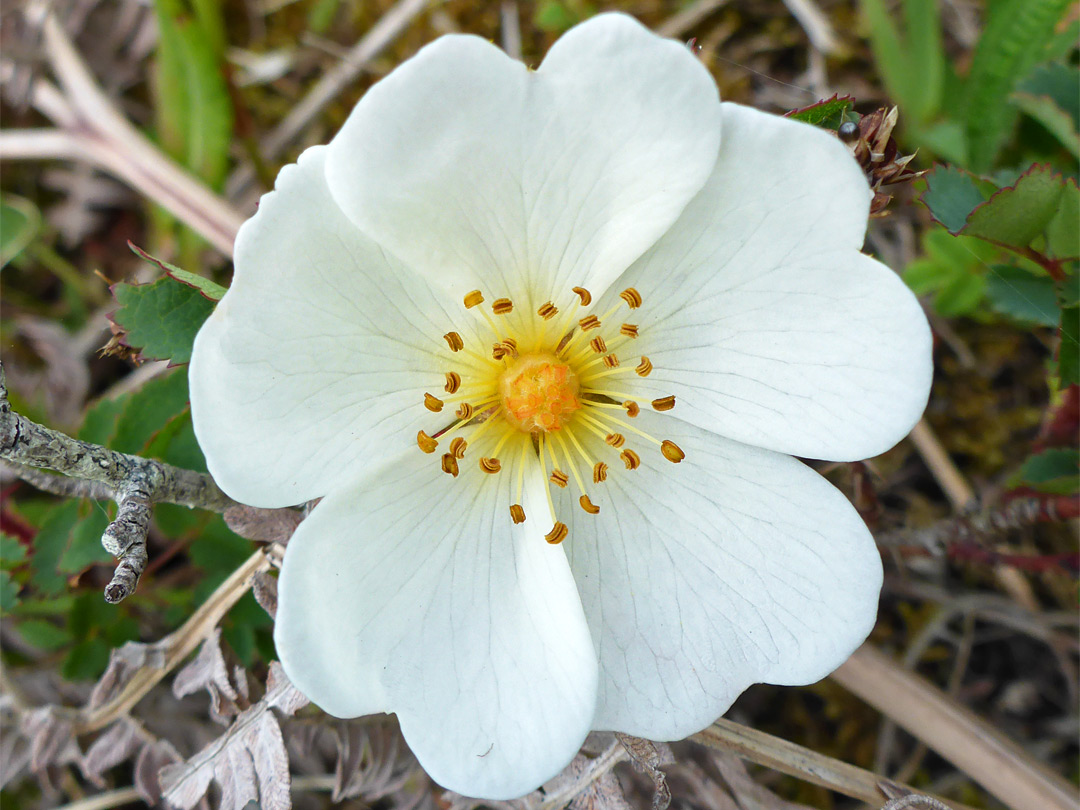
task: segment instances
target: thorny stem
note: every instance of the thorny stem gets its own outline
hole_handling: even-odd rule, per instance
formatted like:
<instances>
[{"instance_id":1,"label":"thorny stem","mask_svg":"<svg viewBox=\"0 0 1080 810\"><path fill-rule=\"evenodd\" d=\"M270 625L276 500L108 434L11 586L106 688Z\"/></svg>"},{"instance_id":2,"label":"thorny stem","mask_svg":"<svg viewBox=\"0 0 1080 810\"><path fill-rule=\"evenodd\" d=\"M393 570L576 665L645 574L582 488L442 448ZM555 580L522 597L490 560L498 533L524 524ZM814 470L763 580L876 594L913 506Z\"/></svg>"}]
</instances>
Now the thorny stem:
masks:
<instances>
[{"instance_id":1,"label":"thorny stem","mask_svg":"<svg viewBox=\"0 0 1080 810\"><path fill-rule=\"evenodd\" d=\"M3 367L0 363L0 457L16 465L12 470L33 485L42 485L45 491L75 494L76 487L59 485L39 470L28 470L26 466L45 469L83 480L87 497L114 497L119 507L116 519L107 527L102 538L102 546L120 560L115 574L105 591L105 599L113 604L133 593L147 562L146 539L153 503L162 502L221 512L237 504L220 490L210 476L130 455L78 440L40 425L12 411L8 399Z\"/></svg>"}]
</instances>

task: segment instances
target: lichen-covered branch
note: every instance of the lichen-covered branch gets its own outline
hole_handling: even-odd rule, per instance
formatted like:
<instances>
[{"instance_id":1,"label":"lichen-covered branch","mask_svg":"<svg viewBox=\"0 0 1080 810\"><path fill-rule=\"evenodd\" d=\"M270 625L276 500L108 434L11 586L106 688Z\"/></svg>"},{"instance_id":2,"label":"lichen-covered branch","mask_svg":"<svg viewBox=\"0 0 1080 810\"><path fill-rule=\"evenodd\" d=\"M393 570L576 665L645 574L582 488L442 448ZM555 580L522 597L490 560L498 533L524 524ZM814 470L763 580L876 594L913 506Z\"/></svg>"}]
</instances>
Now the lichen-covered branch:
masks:
<instances>
[{"instance_id":1,"label":"lichen-covered branch","mask_svg":"<svg viewBox=\"0 0 1080 810\"><path fill-rule=\"evenodd\" d=\"M44 492L63 497L88 498L94 500L114 500L116 490L104 483L84 480L57 475L29 466L8 461L0 460L0 472L9 474Z\"/></svg>"},{"instance_id":2,"label":"lichen-covered branch","mask_svg":"<svg viewBox=\"0 0 1080 810\"><path fill-rule=\"evenodd\" d=\"M146 540L153 503L163 502L221 512L237 504L221 491L210 476L81 441L38 424L10 410L3 368L0 364L0 457L12 464L14 473L30 483L56 494L114 498L119 506L117 517L107 528L102 538L103 547L120 559L115 574L105 591L107 602L118 602L133 592L147 563ZM80 480L81 486L62 486L46 474L30 468L41 468Z\"/></svg>"}]
</instances>

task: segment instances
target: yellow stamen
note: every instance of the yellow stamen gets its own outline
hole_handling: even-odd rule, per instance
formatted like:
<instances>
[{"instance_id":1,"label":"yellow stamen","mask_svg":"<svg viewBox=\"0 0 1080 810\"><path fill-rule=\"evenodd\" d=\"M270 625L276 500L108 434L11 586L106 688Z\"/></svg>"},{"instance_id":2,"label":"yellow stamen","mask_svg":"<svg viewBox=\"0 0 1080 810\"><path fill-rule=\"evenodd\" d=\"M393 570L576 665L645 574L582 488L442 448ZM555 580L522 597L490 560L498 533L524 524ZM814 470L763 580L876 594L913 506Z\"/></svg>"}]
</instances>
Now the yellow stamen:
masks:
<instances>
[{"instance_id":1,"label":"yellow stamen","mask_svg":"<svg viewBox=\"0 0 1080 810\"><path fill-rule=\"evenodd\" d=\"M464 296L464 305L466 309L470 309L480 304L485 300L480 290L473 290Z\"/></svg>"},{"instance_id":2,"label":"yellow stamen","mask_svg":"<svg viewBox=\"0 0 1080 810\"><path fill-rule=\"evenodd\" d=\"M438 441L433 438L422 430L417 433L417 443L419 447L423 452L428 454L433 453L438 445Z\"/></svg>"},{"instance_id":3,"label":"yellow stamen","mask_svg":"<svg viewBox=\"0 0 1080 810\"><path fill-rule=\"evenodd\" d=\"M443 471L444 472L456 478L458 476L459 472L457 461L451 453L447 453L442 456L441 466Z\"/></svg>"},{"instance_id":4,"label":"yellow stamen","mask_svg":"<svg viewBox=\"0 0 1080 810\"><path fill-rule=\"evenodd\" d=\"M651 404L654 409L661 412L673 409L675 405L675 398L674 394L669 396L653 400Z\"/></svg>"},{"instance_id":5,"label":"yellow stamen","mask_svg":"<svg viewBox=\"0 0 1080 810\"><path fill-rule=\"evenodd\" d=\"M448 393L453 394L458 390L461 384L461 376L453 371L445 373L446 381L443 389Z\"/></svg>"},{"instance_id":6,"label":"yellow stamen","mask_svg":"<svg viewBox=\"0 0 1080 810\"><path fill-rule=\"evenodd\" d=\"M620 293L620 296L630 309L635 309L641 306L642 302L642 298L639 292L635 288L631 287Z\"/></svg>"},{"instance_id":7,"label":"yellow stamen","mask_svg":"<svg viewBox=\"0 0 1080 810\"><path fill-rule=\"evenodd\" d=\"M444 403L439 399L429 393L424 393L424 404L427 409L433 412L440 412L443 408Z\"/></svg>"},{"instance_id":8,"label":"yellow stamen","mask_svg":"<svg viewBox=\"0 0 1080 810\"><path fill-rule=\"evenodd\" d=\"M459 352L463 347L464 343L460 335L456 332L450 332L444 335L444 338L448 344L452 352Z\"/></svg>"},{"instance_id":9,"label":"yellow stamen","mask_svg":"<svg viewBox=\"0 0 1080 810\"><path fill-rule=\"evenodd\" d=\"M675 443L668 440L664 440L661 445L661 451L665 458L674 463L679 463L685 458L685 454Z\"/></svg>"},{"instance_id":10,"label":"yellow stamen","mask_svg":"<svg viewBox=\"0 0 1080 810\"><path fill-rule=\"evenodd\" d=\"M568 529L566 525L557 521L550 532L545 535L545 538L549 544L556 545L564 541L568 535Z\"/></svg>"}]
</instances>

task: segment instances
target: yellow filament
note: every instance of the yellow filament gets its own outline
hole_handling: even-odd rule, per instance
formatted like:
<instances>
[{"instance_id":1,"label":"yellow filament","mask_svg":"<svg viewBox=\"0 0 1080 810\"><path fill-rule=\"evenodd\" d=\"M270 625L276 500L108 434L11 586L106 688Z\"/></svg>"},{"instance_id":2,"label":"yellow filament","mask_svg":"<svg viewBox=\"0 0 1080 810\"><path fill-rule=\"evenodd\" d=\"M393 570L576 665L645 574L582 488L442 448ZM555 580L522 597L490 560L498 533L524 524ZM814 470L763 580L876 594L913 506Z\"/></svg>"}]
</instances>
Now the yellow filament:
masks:
<instances>
[{"instance_id":1,"label":"yellow filament","mask_svg":"<svg viewBox=\"0 0 1080 810\"><path fill-rule=\"evenodd\" d=\"M656 444L661 446L662 442L649 434L620 419L603 413L602 419L616 424L631 432ZM589 420L602 427L606 427L603 421L599 418L591 416L584 412L581 415L583 419Z\"/></svg>"}]
</instances>

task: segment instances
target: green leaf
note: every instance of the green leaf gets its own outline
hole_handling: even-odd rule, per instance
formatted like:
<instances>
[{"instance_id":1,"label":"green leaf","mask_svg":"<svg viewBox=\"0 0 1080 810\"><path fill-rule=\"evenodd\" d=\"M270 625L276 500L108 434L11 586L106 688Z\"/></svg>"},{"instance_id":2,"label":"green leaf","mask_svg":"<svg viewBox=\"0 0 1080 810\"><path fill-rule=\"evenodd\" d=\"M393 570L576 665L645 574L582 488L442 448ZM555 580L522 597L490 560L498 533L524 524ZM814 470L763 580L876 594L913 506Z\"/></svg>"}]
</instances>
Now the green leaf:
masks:
<instances>
[{"instance_id":1,"label":"green leaf","mask_svg":"<svg viewBox=\"0 0 1080 810\"><path fill-rule=\"evenodd\" d=\"M158 133L167 151L215 189L220 188L228 166L228 153L233 133L233 109L224 77L221 51L223 26L215 3L199 3L193 17L179 0L156 0L159 39L153 84Z\"/></svg>"},{"instance_id":2,"label":"green leaf","mask_svg":"<svg viewBox=\"0 0 1080 810\"><path fill-rule=\"evenodd\" d=\"M71 648L61 667L61 676L68 681L89 680L95 680L103 674L108 664L110 656L110 646L102 638L90 638L79 642Z\"/></svg>"},{"instance_id":3,"label":"green leaf","mask_svg":"<svg viewBox=\"0 0 1080 810\"><path fill-rule=\"evenodd\" d=\"M953 237L945 230L932 230L925 234L923 240L924 258L912 262L903 272L903 279L917 295L933 295L933 305L936 311L948 317L967 315L975 311L985 295L985 279L982 272L989 246L972 239Z\"/></svg>"},{"instance_id":4,"label":"green leaf","mask_svg":"<svg viewBox=\"0 0 1080 810\"><path fill-rule=\"evenodd\" d=\"M1025 485L1040 491L1055 494L1068 494L1080 490L1080 451L1069 448L1056 448L1046 450L1027 459L1016 476L1016 482L1020 485Z\"/></svg>"},{"instance_id":5,"label":"green leaf","mask_svg":"<svg viewBox=\"0 0 1080 810\"><path fill-rule=\"evenodd\" d=\"M1024 248L1042 236L1057 213L1066 185L1065 179L1046 165L1035 165L1022 175L1015 185L1000 189L986 202L976 207L968 216L966 225L961 229L962 234L974 236L1009 247Z\"/></svg>"},{"instance_id":6,"label":"green leaf","mask_svg":"<svg viewBox=\"0 0 1080 810\"><path fill-rule=\"evenodd\" d=\"M1050 62L1038 66L1017 86L1017 92L1034 97L1047 98L1067 116L1073 131L1080 129L1080 68L1061 62Z\"/></svg>"},{"instance_id":7,"label":"green leaf","mask_svg":"<svg viewBox=\"0 0 1080 810\"><path fill-rule=\"evenodd\" d=\"M135 285L120 283L112 287L114 295L121 306L112 316L113 321L126 332L124 340L128 346L140 349L144 357L171 361L173 365L189 362L194 339L200 327L214 309L214 304L197 289L167 276L149 284Z\"/></svg>"},{"instance_id":8,"label":"green leaf","mask_svg":"<svg viewBox=\"0 0 1080 810\"><path fill-rule=\"evenodd\" d=\"M999 150L1009 135L1017 116L1016 108L1007 102L1019 79L1025 77L1043 57L1046 47L1054 36L1055 27L1072 0L1000 0L989 5L989 18L974 54L967 84L968 95L965 125L968 137L971 167L977 171L986 171L990 169Z\"/></svg>"},{"instance_id":9,"label":"green leaf","mask_svg":"<svg viewBox=\"0 0 1080 810\"><path fill-rule=\"evenodd\" d=\"M1047 275L1035 275L1025 269L1010 265L994 265L987 279L986 296L994 310L1023 323L1032 323L1052 327L1058 325L1059 313L1054 282Z\"/></svg>"},{"instance_id":10,"label":"green leaf","mask_svg":"<svg viewBox=\"0 0 1080 810\"><path fill-rule=\"evenodd\" d=\"M324 33L332 24L340 6L341 0L315 0L314 4L310 9L307 16L307 25L312 32L318 34Z\"/></svg>"},{"instance_id":11,"label":"green leaf","mask_svg":"<svg viewBox=\"0 0 1080 810\"><path fill-rule=\"evenodd\" d=\"M929 209L934 218L948 229L951 233L956 234L964 227L971 212L988 198L989 184L976 178L965 171L951 167L938 166L926 175L927 189L921 196L921 200Z\"/></svg>"},{"instance_id":12,"label":"green leaf","mask_svg":"<svg viewBox=\"0 0 1080 810\"><path fill-rule=\"evenodd\" d=\"M195 436L189 408L182 412L168 422L147 447L145 455L159 459L175 466L200 472L207 472L205 458Z\"/></svg>"},{"instance_id":13,"label":"green leaf","mask_svg":"<svg viewBox=\"0 0 1080 810\"><path fill-rule=\"evenodd\" d=\"M220 300L228 289L204 277L191 273L155 257L134 244L129 239L128 246L133 252L141 258L156 265L168 276L197 289L206 297L215 302Z\"/></svg>"},{"instance_id":14,"label":"green leaf","mask_svg":"<svg viewBox=\"0 0 1080 810\"><path fill-rule=\"evenodd\" d=\"M0 570L0 613L5 613L11 610L18 605L20 601L18 594L20 589L18 584L13 580L9 571L5 570Z\"/></svg>"},{"instance_id":15,"label":"green leaf","mask_svg":"<svg viewBox=\"0 0 1080 810\"><path fill-rule=\"evenodd\" d=\"M50 651L60 649L71 643L73 639L69 631L45 620L39 619L27 619L20 622L17 626L19 633L28 644L39 649Z\"/></svg>"},{"instance_id":16,"label":"green leaf","mask_svg":"<svg viewBox=\"0 0 1080 810\"><path fill-rule=\"evenodd\" d=\"M1058 204L1058 210L1046 228L1047 250L1050 256L1060 259L1080 257L1080 189L1074 179L1065 180L1064 188Z\"/></svg>"},{"instance_id":17,"label":"green leaf","mask_svg":"<svg viewBox=\"0 0 1080 810\"><path fill-rule=\"evenodd\" d=\"M64 574L75 574L93 565L110 561L113 557L101 546L101 538L110 520L103 505L83 498L79 510L79 519L72 529L69 542L58 562L58 569Z\"/></svg>"},{"instance_id":18,"label":"green leaf","mask_svg":"<svg viewBox=\"0 0 1080 810\"><path fill-rule=\"evenodd\" d=\"M34 537L31 564L32 571L31 582L43 592L47 594L57 594L65 588L66 580L58 571L60 559L67 546L73 528L78 518L78 501L69 500L54 507Z\"/></svg>"},{"instance_id":19,"label":"green leaf","mask_svg":"<svg viewBox=\"0 0 1080 810\"><path fill-rule=\"evenodd\" d=\"M114 434L117 418L127 403L128 395L119 397L99 399L88 408L84 416L83 422L76 437L83 441L108 446Z\"/></svg>"},{"instance_id":20,"label":"green leaf","mask_svg":"<svg viewBox=\"0 0 1080 810\"><path fill-rule=\"evenodd\" d=\"M928 123L939 110L943 94L945 74L945 56L942 44L940 13L935 0L904 0L902 6L905 28L903 33L888 11L885 0L862 0L860 5L868 28L871 48L878 71L884 80L890 96L915 123L920 125Z\"/></svg>"},{"instance_id":21,"label":"green leaf","mask_svg":"<svg viewBox=\"0 0 1080 810\"><path fill-rule=\"evenodd\" d=\"M836 93L832 97L818 101L808 106L790 111L784 117L827 129L836 130L844 123L854 106L854 97L846 95L841 97Z\"/></svg>"},{"instance_id":22,"label":"green leaf","mask_svg":"<svg viewBox=\"0 0 1080 810\"><path fill-rule=\"evenodd\" d=\"M0 267L5 266L31 242L39 230L41 222L41 214L37 207L29 200L5 193L0 199Z\"/></svg>"},{"instance_id":23,"label":"green leaf","mask_svg":"<svg viewBox=\"0 0 1080 810\"><path fill-rule=\"evenodd\" d=\"M582 18L576 10L570 8L569 4L556 0L540 0L533 15L533 24L541 30L553 33L561 33L580 22Z\"/></svg>"},{"instance_id":24,"label":"green leaf","mask_svg":"<svg viewBox=\"0 0 1080 810\"><path fill-rule=\"evenodd\" d=\"M110 445L112 449L131 454L141 454L168 422L187 408L189 399L186 369L180 368L148 381L128 399L117 421L113 440Z\"/></svg>"},{"instance_id":25,"label":"green leaf","mask_svg":"<svg viewBox=\"0 0 1080 810\"><path fill-rule=\"evenodd\" d=\"M14 537L6 534L0 534L0 569L12 569L17 567L27 560L27 554L26 549L20 541Z\"/></svg>"},{"instance_id":26,"label":"green leaf","mask_svg":"<svg viewBox=\"0 0 1080 810\"><path fill-rule=\"evenodd\" d=\"M1075 305L1062 308L1061 315L1059 357L1058 369L1062 387L1076 383L1080 383L1080 306Z\"/></svg>"}]
</instances>

